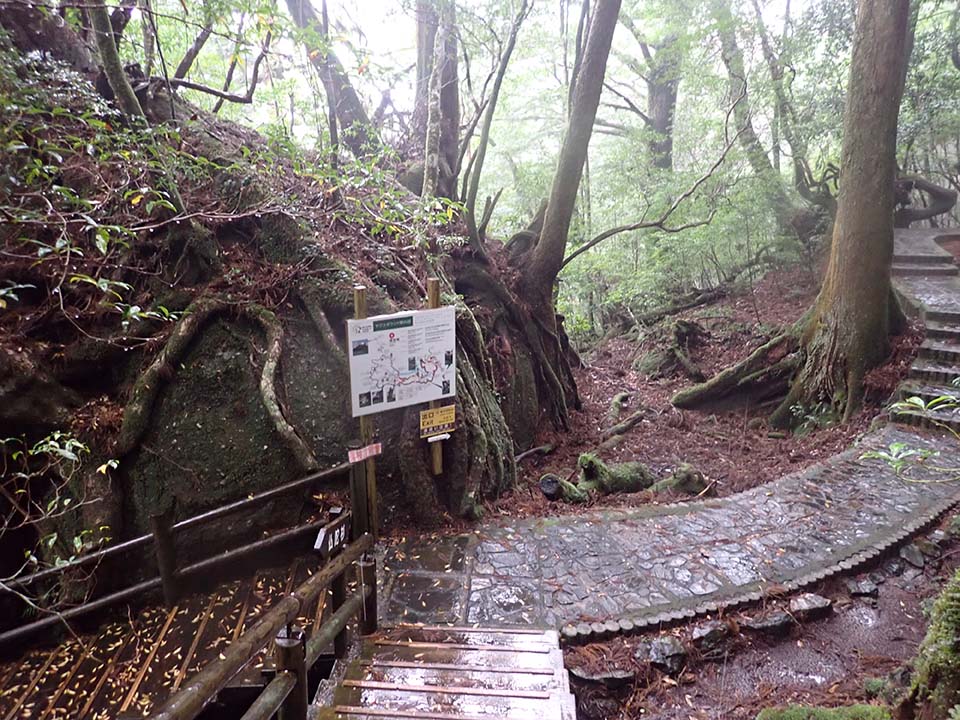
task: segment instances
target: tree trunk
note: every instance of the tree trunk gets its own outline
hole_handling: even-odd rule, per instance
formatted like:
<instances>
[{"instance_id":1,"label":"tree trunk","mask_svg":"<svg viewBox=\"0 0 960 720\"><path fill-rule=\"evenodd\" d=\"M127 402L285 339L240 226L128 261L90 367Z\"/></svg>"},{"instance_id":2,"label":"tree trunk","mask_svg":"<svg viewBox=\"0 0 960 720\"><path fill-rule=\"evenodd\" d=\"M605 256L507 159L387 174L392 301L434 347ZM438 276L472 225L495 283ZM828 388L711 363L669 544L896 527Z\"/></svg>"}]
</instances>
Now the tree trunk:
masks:
<instances>
[{"instance_id":1,"label":"tree trunk","mask_svg":"<svg viewBox=\"0 0 960 720\"><path fill-rule=\"evenodd\" d=\"M609 53L620 7L620 0L598 0L590 27L583 59L575 85L568 128L563 142L540 237L527 259L525 285L538 300L544 301L539 314L542 320L549 316L549 326L553 327L553 287L562 264L567 244L567 238L598 106Z\"/></svg>"},{"instance_id":2,"label":"tree trunk","mask_svg":"<svg viewBox=\"0 0 960 720\"><path fill-rule=\"evenodd\" d=\"M678 92L679 78L671 77L664 81L655 81L654 78L659 76L661 70L676 71L673 66L657 65L647 86L647 109L653 134L649 142L649 147L653 166L670 172L673 167L673 125Z\"/></svg>"},{"instance_id":3,"label":"tree trunk","mask_svg":"<svg viewBox=\"0 0 960 720\"><path fill-rule=\"evenodd\" d=\"M721 45L721 56L728 73L731 99L734 103L734 117L741 144L753 172L760 180L767 194L766 200L771 204L780 232L785 235L791 231L794 209L784 190L780 179L760 141L752 122L743 56L736 37L736 22L728 0L714 0L712 10L718 29Z\"/></svg>"},{"instance_id":4,"label":"tree trunk","mask_svg":"<svg viewBox=\"0 0 960 720\"><path fill-rule=\"evenodd\" d=\"M541 231L531 250L523 256L519 293L532 320L527 324L535 329L526 333L540 336L533 342L544 348L547 367L541 370L554 381L541 400L541 406L547 406L554 423L566 427L568 405L579 406L575 382L562 349L563 329L557 322L554 287L563 262L570 225L574 211L600 97L609 54L621 4L620 0L598 0L591 22L579 72L576 78L567 131L562 146Z\"/></svg>"},{"instance_id":5,"label":"tree trunk","mask_svg":"<svg viewBox=\"0 0 960 720\"><path fill-rule=\"evenodd\" d=\"M117 103L128 118L146 122L144 112L128 80L120 59L114 37L114 29L105 5L102 1L91 4L88 9L103 70Z\"/></svg>"},{"instance_id":6,"label":"tree trunk","mask_svg":"<svg viewBox=\"0 0 960 720\"><path fill-rule=\"evenodd\" d=\"M844 121L842 160L843 176L828 268L822 288L801 337L806 359L787 396L770 420L776 425L789 424L792 406L830 402L846 421L859 409L863 393L863 379L866 371L880 362L888 353L890 276L893 247L894 180L897 122L907 61L909 0L861 0L859 4Z\"/></svg>"},{"instance_id":7,"label":"tree trunk","mask_svg":"<svg viewBox=\"0 0 960 720\"><path fill-rule=\"evenodd\" d=\"M323 29L310 0L287 0L288 9L295 23L299 28L309 31L304 42L309 52L311 62L318 72L330 105L334 108L341 132L341 138L355 156L359 157L379 151L382 147L380 140L370 122L369 117L357 93L337 57L329 47L323 34Z\"/></svg>"},{"instance_id":8,"label":"tree trunk","mask_svg":"<svg viewBox=\"0 0 960 720\"><path fill-rule=\"evenodd\" d=\"M433 48L433 56L430 61L425 93L421 102L421 87L419 75L422 68L421 52L428 40L420 38L427 33L418 25L418 111L426 110L426 121L423 125L420 138L424 148L424 165L422 194L454 199L457 188L457 174L456 169L459 150L459 126L460 118L457 64L457 38L455 22L455 4L450 0L440 0L439 25L429 25L429 19L438 17L436 10L425 15L428 20L428 26L433 28L433 36L429 38L429 46ZM430 5L421 0L421 5Z\"/></svg>"}]
</instances>

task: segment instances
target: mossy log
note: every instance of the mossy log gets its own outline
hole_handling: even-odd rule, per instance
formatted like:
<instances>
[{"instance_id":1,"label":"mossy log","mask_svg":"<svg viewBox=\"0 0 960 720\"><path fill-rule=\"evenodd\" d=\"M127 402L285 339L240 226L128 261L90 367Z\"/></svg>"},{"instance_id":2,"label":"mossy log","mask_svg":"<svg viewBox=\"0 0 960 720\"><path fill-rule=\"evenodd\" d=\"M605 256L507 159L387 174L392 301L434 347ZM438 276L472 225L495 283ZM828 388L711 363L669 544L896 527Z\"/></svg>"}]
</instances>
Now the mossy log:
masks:
<instances>
[{"instance_id":1,"label":"mossy log","mask_svg":"<svg viewBox=\"0 0 960 720\"><path fill-rule=\"evenodd\" d=\"M699 495L704 493L712 487L706 480L701 472L689 464L683 463L673 471L669 477L660 480L650 487L651 491L658 493L672 491L689 495Z\"/></svg>"},{"instance_id":2,"label":"mossy log","mask_svg":"<svg viewBox=\"0 0 960 720\"><path fill-rule=\"evenodd\" d=\"M656 476L644 464L637 462L630 462L619 464L607 464L594 454L590 453L583 453L578 460L578 466L581 480L580 485L595 489L603 494L637 492L648 488L656 482Z\"/></svg>"},{"instance_id":3,"label":"mossy log","mask_svg":"<svg viewBox=\"0 0 960 720\"><path fill-rule=\"evenodd\" d=\"M914 675L909 694L897 707L895 713L896 720L943 720L952 716L950 711L960 705L960 570L954 575L935 602L926 636L920 646L914 665Z\"/></svg>"},{"instance_id":4,"label":"mossy log","mask_svg":"<svg viewBox=\"0 0 960 720\"><path fill-rule=\"evenodd\" d=\"M647 466L639 462L629 462L617 464L608 464L592 453L584 453L578 459L579 480L576 484L551 473L543 475L539 482L540 488L549 501L561 500L573 504L587 503L596 495L605 495L619 493L632 493L648 490L655 492L674 491L690 495L699 495L709 489L710 485L699 471L687 464L682 464L667 477L659 480Z\"/></svg>"}]
</instances>

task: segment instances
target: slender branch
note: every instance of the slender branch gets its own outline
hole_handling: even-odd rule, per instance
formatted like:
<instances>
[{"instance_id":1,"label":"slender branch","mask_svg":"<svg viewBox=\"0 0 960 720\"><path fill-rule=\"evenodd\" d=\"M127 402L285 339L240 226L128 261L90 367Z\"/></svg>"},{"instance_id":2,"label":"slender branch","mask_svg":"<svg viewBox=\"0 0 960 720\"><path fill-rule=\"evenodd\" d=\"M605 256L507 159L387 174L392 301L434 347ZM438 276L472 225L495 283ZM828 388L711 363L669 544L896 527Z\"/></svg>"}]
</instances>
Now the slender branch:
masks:
<instances>
[{"instance_id":1,"label":"slender branch","mask_svg":"<svg viewBox=\"0 0 960 720\"><path fill-rule=\"evenodd\" d=\"M199 53L210 36L212 32L212 26L206 25L201 30L190 47L186 52L174 72L174 79L180 79L185 78Z\"/></svg>"},{"instance_id":2,"label":"slender branch","mask_svg":"<svg viewBox=\"0 0 960 720\"><path fill-rule=\"evenodd\" d=\"M479 183L489 139L490 131L502 84L520 29L530 10L531 6L527 0L523 0L512 24L508 38L501 57L484 116L481 131L479 145L472 161L472 167L466 199L466 216L472 249L481 257L485 256L476 219L476 205Z\"/></svg>"},{"instance_id":3,"label":"slender branch","mask_svg":"<svg viewBox=\"0 0 960 720\"><path fill-rule=\"evenodd\" d=\"M670 206L654 221L643 221L611 228L599 234L580 247L564 259L561 265L561 269L578 256L591 249L608 238L627 232L643 229L657 228L664 232L675 233L709 224L714 216L716 210L712 208L707 218L677 226L664 225L674 212L706 182L710 179L723 163L738 140L743 130L739 130L726 144L722 153L706 173L696 180L688 189L678 196Z\"/></svg>"},{"instance_id":4,"label":"slender branch","mask_svg":"<svg viewBox=\"0 0 960 720\"><path fill-rule=\"evenodd\" d=\"M627 110L637 115L649 126L653 125L652 119L645 113L627 96L615 88L608 82L604 82L604 87L611 91L626 103L626 106L622 106L604 103L613 108Z\"/></svg>"},{"instance_id":5,"label":"slender branch","mask_svg":"<svg viewBox=\"0 0 960 720\"><path fill-rule=\"evenodd\" d=\"M169 78L168 84L173 87L181 87L205 93L217 97L222 101L226 101L243 104L251 104L258 83L260 66L268 53L272 35L271 31L268 31L261 51L253 65L250 83L245 94L241 95L231 93L178 77Z\"/></svg>"}]
</instances>

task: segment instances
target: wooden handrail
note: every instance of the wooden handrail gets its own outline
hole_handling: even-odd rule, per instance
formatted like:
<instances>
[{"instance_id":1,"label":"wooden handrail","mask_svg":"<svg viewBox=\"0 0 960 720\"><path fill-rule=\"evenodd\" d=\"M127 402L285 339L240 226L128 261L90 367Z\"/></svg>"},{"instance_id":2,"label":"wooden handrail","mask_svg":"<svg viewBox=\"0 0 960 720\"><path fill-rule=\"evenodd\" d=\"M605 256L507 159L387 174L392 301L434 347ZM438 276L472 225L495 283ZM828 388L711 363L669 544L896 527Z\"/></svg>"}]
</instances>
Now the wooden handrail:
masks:
<instances>
[{"instance_id":1,"label":"wooden handrail","mask_svg":"<svg viewBox=\"0 0 960 720\"><path fill-rule=\"evenodd\" d=\"M211 663L185 684L158 709L149 716L153 720L193 720L203 709L227 684L281 629L294 621L312 601L349 567L373 547L374 540L371 535L365 534L344 548L343 552L334 558L324 567L309 578L292 593L279 601L249 630L243 634L223 652L221 658Z\"/></svg>"}]
</instances>

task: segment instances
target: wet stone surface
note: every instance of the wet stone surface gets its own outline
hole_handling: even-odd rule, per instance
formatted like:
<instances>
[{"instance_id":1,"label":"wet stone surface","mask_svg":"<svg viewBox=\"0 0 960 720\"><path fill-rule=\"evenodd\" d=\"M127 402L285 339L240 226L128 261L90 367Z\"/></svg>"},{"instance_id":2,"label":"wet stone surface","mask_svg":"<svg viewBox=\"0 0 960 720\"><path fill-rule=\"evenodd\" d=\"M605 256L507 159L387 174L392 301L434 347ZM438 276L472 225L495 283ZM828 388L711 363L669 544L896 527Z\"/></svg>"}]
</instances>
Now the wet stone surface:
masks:
<instances>
[{"instance_id":1,"label":"wet stone surface","mask_svg":"<svg viewBox=\"0 0 960 720\"><path fill-rule=\"evenodd\" d=\"M860 458L867 449L884 448L895 442L940 450L943 463L960 461L960 452L936 435L890 425L866 438L860 445L813 468L732 497L681 506L609 511L577 516L490 523L469 534L425 541L410 539L391 549L384 559L387 582L384 612L386 622L406 622L557 626L572 622L644 617L712 601L729 600L771 585L798 581L890 539L910 521L935 512L960 491L953 483L910 482L898 477L883 460ZM903 557L908 563L924 557L914 545Z\"/></svg>"},{"instance_id":2,"label":"wet stone surface","mask_svg":"<svg viewBox=\"0 0 960 720\"><path fill-rule=\"evenodd\" d=\"M816 466L731 497L678 505L606 510L584 515L486 523L471 533L445 538L409 539L388 550L383 559L385 586L381 606L385 622L560 626L564 624L625 618L641 620L712 604L721 605L772 586L804 583L837 570L839 564L866 552L872 553L893 543L904 528L935 516L960 497L960 484L945 482L934 470L918 467L902 478L881 458L862 458L867 450L888 450L893 443L939 452L938 465L950 468L960 462L960 450L950 436L905 426L889 425L868 435L856 446ZM960 312L960 282L955 278L897 277L898 288L929 312ZM944 256L927 231L898 235L896 252ZM917 569L926 562L922 548L910 544L888 564Z\"/></svg>"}]
</instances>

